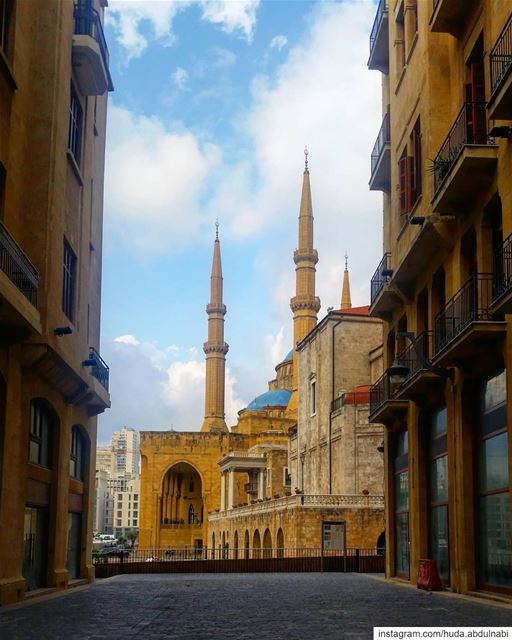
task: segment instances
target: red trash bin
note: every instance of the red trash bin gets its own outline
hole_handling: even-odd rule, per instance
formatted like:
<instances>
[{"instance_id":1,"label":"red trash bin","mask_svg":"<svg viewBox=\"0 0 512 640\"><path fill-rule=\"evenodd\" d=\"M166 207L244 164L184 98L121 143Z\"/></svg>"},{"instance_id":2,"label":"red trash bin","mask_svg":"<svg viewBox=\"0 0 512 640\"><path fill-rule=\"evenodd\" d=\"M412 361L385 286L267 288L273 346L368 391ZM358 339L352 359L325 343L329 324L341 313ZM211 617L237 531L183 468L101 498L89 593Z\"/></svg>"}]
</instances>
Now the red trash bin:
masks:
<instances>
[{"instance_id":1,"label":"red trash bin","mask_svg":"<svg viewBox=\"0 0 512 640\"><path fill-rule=\"evenodd\" d=\"M417 587L429 591L434 591L443 590L442 581L439 575L436 561L432 559L420 559Z\"/></svg>"}]
</instances>

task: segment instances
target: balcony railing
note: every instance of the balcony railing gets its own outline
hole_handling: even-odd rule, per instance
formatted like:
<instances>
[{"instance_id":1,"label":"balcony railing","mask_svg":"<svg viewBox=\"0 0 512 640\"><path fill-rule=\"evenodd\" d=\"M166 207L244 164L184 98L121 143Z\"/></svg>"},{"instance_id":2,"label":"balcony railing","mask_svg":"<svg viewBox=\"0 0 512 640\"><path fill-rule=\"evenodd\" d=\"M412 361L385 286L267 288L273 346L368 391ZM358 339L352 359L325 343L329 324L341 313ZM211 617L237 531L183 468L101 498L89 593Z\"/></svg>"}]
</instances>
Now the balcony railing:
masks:
<instances>
[{"instance_id":1,"label":"balcony railing","mask_svg":"<svg viewBox=\"0 0 512 640\"><path fill-rule=\"evenodd\" d=\"M478 321L487 321L492 320L492 313L490 309L493 296L493 275L486 273L478 273L473 275L447 303L435 319L434 355L436 355L460 335L472 323Z\"/></svg>"},{"instance_id":2,"label":"balcony railing","mask_svg":"<svg viewBox=\"0 0 512 640\"><path fill-rule=\"evenodd\" d=\"M412 343L403 351L399 354L397 358L400 363L408 368L408 372L404 379L403 384L405 384L416 375L416 374L424 369L420 355L427 359L430 359L432 354L433 332L429 332L425 331L416 337Z\"/></svg>"},{"instance_id":3,"label":"balcony railing","mask_svg":"<svg viewBox=\"0 0 512 640\"><path fill-rule=\"evenodd\" d=\"M389 253L385 253L371 280L371 303L372 305L383 288L388 282L392 272L390 268L390 258L391 254Z\"/></svg>"},{"instance_id":4,"label":"balcony railing","mask_svg":"<svg viewBox=\"0 0 512 640\"><path fill-rule=\"evenodd\" d=\"M486 145L490 143L487 133L486 102L466 102L463 106L433 163L434 179L434 192L437 193L466 145Z\"/></svg>"},{"instance_id":5,"label":"balcony railing","mask_svg":"<svg viewBox=\"0 0 512 640\"><path fill-rule=\"evenodd\" d=\"M511 17L499 37L489 56L490 64L491 96L495 93L512 66L512 17Z\"/></svg>"},{"instance_id":6,"label":"balcony railing","mask_svg":"<svg viewBox=\"0 0 512 640\"><path fill-rule=\"evenodd\" d=\"M376 412L382 405L393 397L392 387L388 371L386 371L370 389L370 415Z\"/></svg>"},{"instance_id":7,"label":"balcony railing","mask_svg":"<svg viewBox=\"0 0 512 640\"><path fill-rule=\"evenodd\" d=\"M377 10L376 16L374 22L370 36L370 58L373 52L377 38L378 33L383 17L388 14L387 0L380 0Z\"/></svg>"},{"instance_id":8,"label":"balcony railing","mask_svg":"<svg viewBox=\"0 0 512 640\"><path fill-rule=\"evenodd\" d=\"M74 34L79 35L86 35L92 37L99 45L105 67L108 68L108 48L106 42L100 17L96 11L90 7L84 6L76 6L74 12Z\"/></svg>"},{"instance_id":9,"label":"balcony railing","mask_svg":"<svg viewBox=\"0 0 512 640\"><path fill-rule=\"evenodd\" d=\"M371 155L371 173L373 175L377 167L379 160L386 145L390 145L390 115L388 111L384 118L374 146Z\"/></svg>"},{"instance_id":10,"label":"balcony railing","mask_svg":"<svg viewBox=\"0 0 512 640\"><path fill-rule=\"evenodd\" d=\"M89 360L94 362L91 368L91 373L100 383L108 392L109 388L109 368L96 350L92 347L90 347L89 356Z\"/></svg>"},{"instance_id":11,"label":"balcony railing","mask_svg":"<svg viewBox=\"0 0 512 640\"><path fill-rule=\"evenodd\" d=\"M500 248L495 252L494 261L493 303L497 301L501 297L512 289L512 233L505 240Z\"/></svg>"},{"instance_id":12,"label":"balcony railing","mask_svg":"<svg viewBox=\"0 0 512 640\"><path fill-rule=\"evenodd\" d=\"M8 231L4 224L0 220L0 268L17 288L29 301L33 306L37 306L38 280L38 273L22 250Z\"/></svg>"}]
</instances>

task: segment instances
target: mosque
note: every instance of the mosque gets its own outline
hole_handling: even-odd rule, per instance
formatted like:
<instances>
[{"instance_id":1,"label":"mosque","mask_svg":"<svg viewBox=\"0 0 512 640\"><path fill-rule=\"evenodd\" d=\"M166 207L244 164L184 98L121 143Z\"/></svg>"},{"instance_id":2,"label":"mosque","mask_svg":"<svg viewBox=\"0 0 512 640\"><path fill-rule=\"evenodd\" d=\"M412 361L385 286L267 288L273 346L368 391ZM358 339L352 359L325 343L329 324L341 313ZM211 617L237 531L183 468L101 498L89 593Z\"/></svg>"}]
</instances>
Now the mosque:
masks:
<instances>
[{"instance_id":1,"label":"mosque","mask_svg":"<svg viewBox=\"0 0 512 640\"><path fill-rule=\"evenodd\" d=\"M322 521L343 522L345 546L375 547L382 542L384 526L383 461L378 449L383 437L381 426L368 423L369 387L382 373L382 321L368 316L368 307L352 307L347 262L345 267L340 310L330 310L321 323L316 323L321 301L315 294L317 252L313 247L313 216L309 169L306 150L299 218L298 247L294 253L297 291L289 303L293 314L294 347L275 368L276 377L268 382L268 389L239 412L237 423L229 428L225 421L225 364L228 345L224 340L224 304L220 244L217 227L212 263L210 301L207 305L208 339L203 345L206 358L205 415L200 432L141 431L141 481L139 547L208 549L213 554L229 548L249 554L249 549L320 546Z\"/></svg>"}]
</instances>

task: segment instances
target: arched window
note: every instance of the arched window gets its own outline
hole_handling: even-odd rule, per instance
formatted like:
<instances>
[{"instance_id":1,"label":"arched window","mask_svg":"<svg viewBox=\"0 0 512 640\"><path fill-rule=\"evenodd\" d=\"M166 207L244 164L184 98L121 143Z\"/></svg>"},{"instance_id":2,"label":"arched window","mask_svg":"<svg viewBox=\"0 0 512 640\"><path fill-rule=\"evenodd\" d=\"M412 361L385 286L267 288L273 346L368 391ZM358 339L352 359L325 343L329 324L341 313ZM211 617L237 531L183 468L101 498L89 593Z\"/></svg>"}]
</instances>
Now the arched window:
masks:
<instances>
[{"instance_id":1,"label":"arched window","mask_svg":"<svg viewBox=\"0 0 512 640\"><path fill-rule=\"evenodd\" d=\"M43 400L33 400L31 403L29 445L29 462L51 469L53 461L53 443L55 419L55 414Z\"/></svg>"},{"instance_id":2,"label":"arched window","mask_svg":"<svg viewBox=\"0 0 512 640\"><path fill-rule=\"evenodd\" d=\"M85 438L79 426L75 425L72 429L72 433L70 457L70 476L79 480L83 481L85 472L85 461L86 443Z\"/></svg>"},{"instance_id":3,"label":"arched window","mask_svg":"<svg viewBox=\"0 0 512 640\"><path fill-rule=\"evenodd\" d=\"M189 505L188 516L188 524L190 525L195 523L195 513L193 504L192 503Z\"/></svg>"}]
</instances>

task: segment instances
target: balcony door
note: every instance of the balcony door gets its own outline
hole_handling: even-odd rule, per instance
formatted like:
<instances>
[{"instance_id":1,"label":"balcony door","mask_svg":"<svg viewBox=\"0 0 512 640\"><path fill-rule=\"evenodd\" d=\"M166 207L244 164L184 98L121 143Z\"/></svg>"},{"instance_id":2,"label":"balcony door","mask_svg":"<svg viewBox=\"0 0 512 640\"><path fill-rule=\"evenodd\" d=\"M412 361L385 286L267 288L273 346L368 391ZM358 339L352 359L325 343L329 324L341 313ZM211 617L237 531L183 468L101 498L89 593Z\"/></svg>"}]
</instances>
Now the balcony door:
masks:
<instances>
[{"instance_id":1,"label":"balcony door","mask_svg":"<svg viewBox=\"0 0 512 640\"><path fill-rule=\"evenodd\" d=\"M485 88L485 70L483 56L483 38L480 36L466 64L466 74L467 82L465 87L466 101L467 142L470 144L487 144L487 122Z\"/></svg>"}]
</instances>

